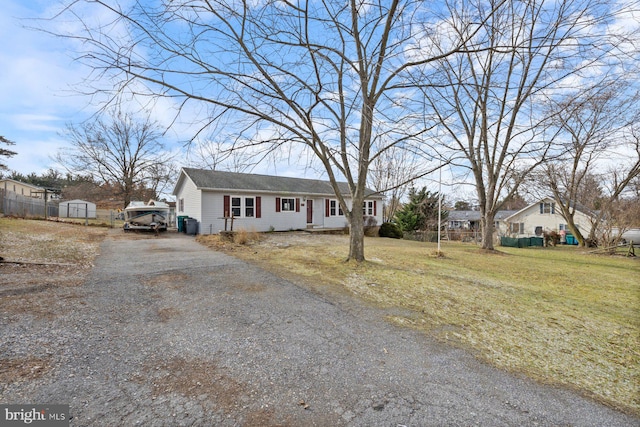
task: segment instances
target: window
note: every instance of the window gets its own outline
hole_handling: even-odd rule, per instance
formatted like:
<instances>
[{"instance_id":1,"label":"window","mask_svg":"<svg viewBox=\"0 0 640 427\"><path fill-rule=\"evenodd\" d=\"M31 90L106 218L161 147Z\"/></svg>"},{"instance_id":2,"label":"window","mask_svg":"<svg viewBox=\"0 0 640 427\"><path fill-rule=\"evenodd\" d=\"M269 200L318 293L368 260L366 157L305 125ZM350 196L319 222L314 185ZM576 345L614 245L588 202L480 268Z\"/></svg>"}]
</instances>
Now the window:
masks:
<instances>
[{"instance_id":1,"label":"window","mask_svg":"<svg viewBox=\"0 0 640 427\"><path fill-rule=\"evenodd\" d=\"M260 198L249 197L231 196L230 199L230 214L234 217L257 217L257 204L259 204L256 199Z\"/></svg>"},{"instance_id":2,"label":"window","mask_svg":"<svg viewBox=\"0 0 640 427\"><path fill-rule=\"evenodd\" d=\"M511 233L522 234L524 234L524 223L511 223L509 224L510 228L509 228Z\"/></svg>"},{"instance_id":3,"label":"window","mask_svg":"<svg viewBox=\"0 0 640 427\"><path fill-rule=\"evenodd\" d=\"M562 231L569 231L568 225L566 224L559 224L559 230Z\"/></svg>"},{"instance_id":4,"label":"window","mask_svg":"<svg viewBox=\"0 0 640 427\"><path fill-rule=\"evenodd\" d=\"M184 198L180 198L182 199L179 199L179 212L184 212Z\"/></svg>"},{"instance_id":5,"label":"window","mask_svg":"<svg viewBox=\"0 0 640 427\"><path fill-rule=\"evenodd\" d=\"M340 205L338 201L334 199L333 200L329 200L329 205L328 216L343 216L344 214Z\"/></svg>"},{"instance_id":6,"label":"window","mask_svg":"<svg viewBox=\"0 0 640 427\"><path fill-rule=\"evenodd\" d=\"M245 217L254 217L254 199L249 197L245 198Z\"/></svg>"},{"instance_id":7,"label":"window","mask_svg":"<svg viewBox=\"0 0 640 427\"><path fill-rule=\"evenodd\" d=\"M242 198L240 197L232 197L231 200L231 210L232 216L236 217L240 217L242 212L241 204Z\"/></svg>"},{"instance_id":8,"label":"window","mask_svg":"<svg viewBox=\"0 0 640 427\"><path fill-rule=\"evenodd\" d=\"M539 204L540 210L540 214L555 214L555 203L542 202Z\"/></svg>"},{"instance_id":9,"label":"window","mask_svg":"<svg viewBox=\"0 0 640 427\"><path fill-rule=\"evenodd\" d=\"M291 211L291 212L295 211L295 199L291 198L282 198L281 201L281 211L285 212L286 211Z\"/></svg>"},{"instance_id":10,"label":"window","mask_svg":"<svg viewBox=\"0 0 640 427\"><path fill-rule=\"evenodd\" d=\"M363 204L363 215L368 216L374 216L374 201L364 201Z\"/></svg>"},{"instance_id":11,"label":"window","mask_svg":"<svg viewBox=\"0 0 640 427\"><path fill-rule=\"evenodd\" d=\"M300 198L285 198L275 197L276 204L275 208L276 212L300 212Z\"/></svg>"}]
</instances>

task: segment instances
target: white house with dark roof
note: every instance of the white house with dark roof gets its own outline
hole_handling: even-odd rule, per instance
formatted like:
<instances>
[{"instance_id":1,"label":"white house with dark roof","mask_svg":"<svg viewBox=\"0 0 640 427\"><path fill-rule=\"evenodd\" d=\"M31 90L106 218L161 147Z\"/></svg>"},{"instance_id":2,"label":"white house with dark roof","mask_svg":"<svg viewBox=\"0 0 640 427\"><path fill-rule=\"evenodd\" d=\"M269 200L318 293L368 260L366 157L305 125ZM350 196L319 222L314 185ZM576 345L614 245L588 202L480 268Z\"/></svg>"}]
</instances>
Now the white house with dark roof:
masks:
<instances>
[{"instance_id":1,"label":"white house with dark roof","mask_svg":"<svg viewBox=\"0 0 640 427\"><path fill-rule=\"evenodd\" d=\"M282 231L312 228L340 228L348 226L348 221L341 209L332 187L328 181L208 170L188 168L182 168L173 192L176 197L176 215L189 217L198 220L198 234L216 234L224 230L230 230L232 216L234 230L244 229L261 232L268 231ZM378 225L382 223L382 196L367 189L368 196L363 207L363 215L373 217ZM347 183L339 183L339 188L349 205L351 200Z\"/></svg>"},{"instance_id":2,"label":"white house with dark roof","mask_svg":"<svg viewBox=\"0 0 640 427\"><path fill-rule=\"evenodd\" d=\"M541 236L546 232L554 231L559 232L568 232L568 225L559 208L556 207L555 199L549 197L545 197L510 215L504 219L508 226L508 234L514 237L522 237ZM577 206L574 217L574 221L576 225L582 233L588 233L590 229L593 213L581 206Z\"/></svg>"}]
</instances>

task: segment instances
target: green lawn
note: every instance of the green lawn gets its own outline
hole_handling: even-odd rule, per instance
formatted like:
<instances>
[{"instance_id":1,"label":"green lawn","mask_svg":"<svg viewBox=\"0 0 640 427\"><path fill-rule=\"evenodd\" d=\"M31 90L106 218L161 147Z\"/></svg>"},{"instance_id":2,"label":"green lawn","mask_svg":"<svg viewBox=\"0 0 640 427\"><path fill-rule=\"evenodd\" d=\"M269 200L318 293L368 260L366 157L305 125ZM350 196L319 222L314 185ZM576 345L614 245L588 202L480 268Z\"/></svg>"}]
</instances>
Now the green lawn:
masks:
<instances>
[{"instance_id":1,"label":"green lawn","mask_svg":"<svg viewBox=\"0 0 640 427\"><path fill-rule=\"evenodd\" d=\"M410 315L393 317L392 321L423 330L439 339L473 349L478 355L496 366L529 375L541 381L569 385L619 408L640 414L640 261L636 258L589 254L575 247L537 248L497 248L497 253L482 252L475 245L445 242L443 246L444 258L435 257L435 244L367 237L365 247L368 261L360 265L343 262L348 252L347 236L318 236L277 249L268 244L269 238L250 246L233 246L234 254L253 260L280 273L294 274L318 284L345 287L355 294L384 306L396 306L409 309Z\"/></svg>"}]
</instances>

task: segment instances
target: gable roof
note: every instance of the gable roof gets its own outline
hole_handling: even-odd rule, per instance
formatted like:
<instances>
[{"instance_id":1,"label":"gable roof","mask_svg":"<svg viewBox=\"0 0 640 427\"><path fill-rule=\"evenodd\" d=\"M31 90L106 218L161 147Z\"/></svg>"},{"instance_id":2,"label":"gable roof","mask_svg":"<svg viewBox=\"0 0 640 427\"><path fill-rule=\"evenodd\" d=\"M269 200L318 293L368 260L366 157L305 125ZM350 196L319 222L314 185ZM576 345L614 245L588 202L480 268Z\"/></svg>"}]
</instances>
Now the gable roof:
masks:
<instances>
[{"instance_id":1,"label":"gable roof","mask_svg":"<svg viewBox=\"0 0 640 427\"><path fill-rule=\"evenodd\" d=\"M186 175L194 183L199 190L236 191L249 191L284 194L291 193L309 195L333 196L335 193L329 181L287 177L219 171L190 168L183 168L173 193L175 195L177 189ZM343 195L350 195L348 183L339 181L338 186ZM368 197L373 195L374 191L366 189L365 193Z\"/></svg>"},{"instance_id":2,"label":"gable roof","mask_svg":"<svg viewBox=\"0 0 640 427\"><path fill-rule=\"evenodd\" d=\"M555 198L546 196L540 199L535 202L530 204L522 209L516 211L504 219L506 221L519 214L535 207L538 208L539 204L544 202L547 203L556 203ZM593 216L595 213L589 209L582 205L576 203L575 206L576 211L582 212L584 214L588 216ZM557 215L563 216L561 211L556 208L555 211Z\"/></svg>"}]
</instances>

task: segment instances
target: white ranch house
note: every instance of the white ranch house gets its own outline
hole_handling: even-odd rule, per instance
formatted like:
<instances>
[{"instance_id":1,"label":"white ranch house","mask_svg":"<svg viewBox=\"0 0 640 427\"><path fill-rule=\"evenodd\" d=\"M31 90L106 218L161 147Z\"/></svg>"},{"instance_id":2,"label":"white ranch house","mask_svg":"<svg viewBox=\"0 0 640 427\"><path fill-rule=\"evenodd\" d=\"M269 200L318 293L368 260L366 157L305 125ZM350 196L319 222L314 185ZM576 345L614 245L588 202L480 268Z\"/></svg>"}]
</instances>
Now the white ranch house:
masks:
<instances>
[{"instance_id":1,"label":"white ranch house","mask_svg":"<svg viewBox=\"0 0 640 427\"><path fill-rule=\"evenodd\" d=\"M232 216L234 230L244 229L261 232L270 231L282 231L312 228L342 228L348 226L348 222L328 181L197 169L182 168L173 192L176 198L176 215L192 217L198 221L198 234L217 234L221 231L230 230ZM382 224L382 197L367 189L368 196L363 207L363 215L375 218L377 225ZM340 190L350 204L348 187L346 183L339 183Z\"/></svg>"}]
</instances>

